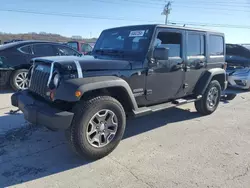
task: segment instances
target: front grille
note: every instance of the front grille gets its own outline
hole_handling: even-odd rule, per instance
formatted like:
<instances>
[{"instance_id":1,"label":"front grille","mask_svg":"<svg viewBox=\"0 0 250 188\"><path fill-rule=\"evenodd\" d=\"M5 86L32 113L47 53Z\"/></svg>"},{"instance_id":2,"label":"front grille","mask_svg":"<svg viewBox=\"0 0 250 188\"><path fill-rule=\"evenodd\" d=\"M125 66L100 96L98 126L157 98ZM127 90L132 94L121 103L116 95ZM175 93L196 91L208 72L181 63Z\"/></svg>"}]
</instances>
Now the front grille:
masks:
<instances>
[{"instance_id":1,"label":"front grille","mask_svg":"<svg viewBox=\"0 0 250 188\"><path fill-rule=\"evenodd\" d=\"M45 72L40 70L36 70L36 68L33 72L31 79L29 90L41 96L47 98L46 93L48 89L47 87L47 83L49 78L49 74L51 74L49 72Z\"/></svg>"}]
</instances>

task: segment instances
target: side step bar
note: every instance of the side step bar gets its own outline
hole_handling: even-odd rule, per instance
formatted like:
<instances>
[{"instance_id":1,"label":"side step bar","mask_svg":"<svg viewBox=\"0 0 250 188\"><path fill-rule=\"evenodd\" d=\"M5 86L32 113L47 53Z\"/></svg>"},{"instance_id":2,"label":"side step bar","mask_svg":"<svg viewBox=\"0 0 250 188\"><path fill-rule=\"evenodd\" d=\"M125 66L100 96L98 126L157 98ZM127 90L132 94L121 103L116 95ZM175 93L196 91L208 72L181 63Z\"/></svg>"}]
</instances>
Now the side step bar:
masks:
<instances>
[{"instance_id":1,"label":"side step bar","mask_svg":"<svg viewBox=\"0 0 250 188\"><path fill-rule=\"evenodd\" d=\"M165 103L152 106L148 107L143 107L136 109L138 110L133 110L133 115L136 117L148 114L159 111L164 110L168 108L174 107L185 104L189 103L194 102L201 99L203 97L200 95L196 97L198 98L194 98L178 99L174 101ZM224 101L233 100L236 96L236 94L232 93L223 93L221 96L221 100Z\"/></svg>"},{"instance_id":2,"label":"side step bar","mask_svg":"<svg viewBox=\"0 0 250 188\"><path fill-rule=\"evenodd\" d=\"M148 107L143 107L136 109L138 110L133 110L133 115L136 117L148 114L159 111L164 110L169 108L174 107L185 104L189 103L194 102L202 98L202 96L198 96L197 98L183 99L178 99L174 101L165 103L152 106Z\"/></svg>"}]
</instances>

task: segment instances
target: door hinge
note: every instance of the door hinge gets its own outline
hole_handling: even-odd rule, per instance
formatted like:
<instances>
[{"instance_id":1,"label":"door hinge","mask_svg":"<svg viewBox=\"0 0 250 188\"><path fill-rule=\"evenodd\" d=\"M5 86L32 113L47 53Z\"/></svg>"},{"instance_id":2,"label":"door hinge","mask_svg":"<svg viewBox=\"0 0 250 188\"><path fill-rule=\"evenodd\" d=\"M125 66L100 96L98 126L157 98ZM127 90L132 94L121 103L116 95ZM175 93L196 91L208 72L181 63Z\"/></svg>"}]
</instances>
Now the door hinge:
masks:
<instances>
[{"instance_id":1,"label":"door hinge","mask_svg":"<svg viewBox=\"0 0 250 188\"><path fill-rule=\"evenodd\" d=\"M186 83L184 83L183 86L184 90L186 88L188 88L188 84Z\"/></svg>"},{"instance_id":2,"label":"door hinge","mask_svg":"<svg viewBox=\"0 0 250 188\"><path fill-rule=\"evenodd\" d=\"M149 90L146 90L146 95L151 95L152 94L152 90L151 89L147 89Z\"/></svg>"},{"instance_id":3,"label":"door hinge","mask_svg":"<svg viewBox=\"0 0 250 188\"><path fill-rule=\"evenodd\" d=\"M150 75L154 73L154 70L152 69L148 69L147 75Z\"/></svg>"}]
</instances>

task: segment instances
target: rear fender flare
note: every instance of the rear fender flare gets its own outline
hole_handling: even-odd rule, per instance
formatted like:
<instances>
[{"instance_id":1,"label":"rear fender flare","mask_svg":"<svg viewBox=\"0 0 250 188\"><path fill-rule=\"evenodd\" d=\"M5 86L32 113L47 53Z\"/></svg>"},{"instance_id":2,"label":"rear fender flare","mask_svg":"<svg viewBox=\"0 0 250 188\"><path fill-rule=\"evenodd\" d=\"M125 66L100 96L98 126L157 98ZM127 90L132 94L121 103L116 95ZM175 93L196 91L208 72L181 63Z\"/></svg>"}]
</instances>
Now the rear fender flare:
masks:
<instances>
[{"instance_id":1,"label":"rear fender flare","mask_svg":"<svg viewBox=\"0 0 250 188\"><path fill-rule=\"evenodd\" d=\"M211 81L217 76L222 75L220 76L224 78L222 80L218 80L223 87L225 87L224 86L226 79L226 73L224 69L218 68L212 68L214 69L210 69L205 72L204 73L199 79L195 87L195 91L194 92L197 96L199 95L203 95L205 93L206 89ZM222 88L222 90L226 89L227 88Z\"/></svg>"}]
</instances>

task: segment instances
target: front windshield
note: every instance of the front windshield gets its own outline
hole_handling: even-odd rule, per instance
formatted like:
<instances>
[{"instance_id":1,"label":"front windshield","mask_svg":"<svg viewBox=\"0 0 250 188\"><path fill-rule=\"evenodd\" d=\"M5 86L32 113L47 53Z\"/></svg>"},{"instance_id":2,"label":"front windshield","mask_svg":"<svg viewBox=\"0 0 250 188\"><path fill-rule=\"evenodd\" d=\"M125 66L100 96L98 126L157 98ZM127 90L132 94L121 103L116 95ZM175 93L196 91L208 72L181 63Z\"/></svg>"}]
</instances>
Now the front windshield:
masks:
<instances>
[{"instance_id":1,"label":"front windshield","mask_svg":"<svg viewBox=\"0 0 250 188\"><path fill-rule=\"evenodd\" d=\"M96 44L94 48L93 53L96 54L101 51L103 55L107 55L107 53L113 55L109 52L113 52L113 54L121 53L122 53L124 57L129 56L135 58L133 55L136 55L137 57L144 58L147 52L151 39L153 31L153 28L148 26L136 26L132 27L128 27L118 28L103 31Z\"/></svg>"}]
</instances>

